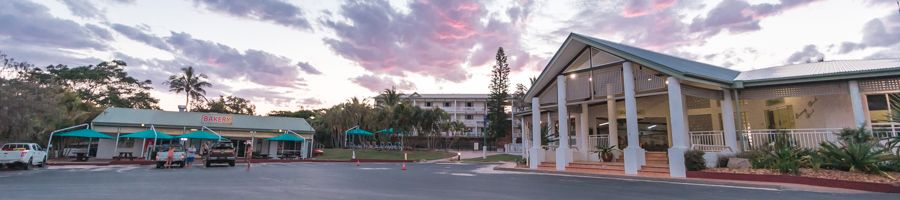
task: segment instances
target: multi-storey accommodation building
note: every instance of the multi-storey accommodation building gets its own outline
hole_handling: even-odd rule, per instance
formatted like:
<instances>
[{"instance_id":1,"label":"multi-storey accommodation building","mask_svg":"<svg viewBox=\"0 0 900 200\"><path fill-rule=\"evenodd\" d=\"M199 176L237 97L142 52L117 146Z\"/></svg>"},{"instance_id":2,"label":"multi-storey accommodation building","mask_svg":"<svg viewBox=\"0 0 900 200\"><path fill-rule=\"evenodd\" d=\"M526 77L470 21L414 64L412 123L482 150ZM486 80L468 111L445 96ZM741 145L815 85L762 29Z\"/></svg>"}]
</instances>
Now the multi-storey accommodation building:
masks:
<instances>
[{"instance_id":1,"label":"multi-storey accommodation building","mask_svg":"<svg viewBox=\"0 0 900 200\"><path fill-rule=\"evenodd\" d=\"M403 99L422 109L440 109L448 113L450 120L460 122L466 126L465 130L460 133L443 133L444 136L482 137L484 131L487 108L486 104L488 99L488 94L425 94L414 93L406 95L402 95ZM378 97L375 97L375 103L378 104L383 101Z\"/></svg>"},{"instance_id":2,"label":"multi-storey accommodation building","mask_svg":"<svg viewBox=\"0 0 900 200\"><path fill-rule=\"evenodd\" d=\"M461 133L444 133L445 136L483 137L485 122L487 112L487 108L486 104L488 99L488 94L426 94L412 93L403 97L416 106L425 109L441 109L448 113L450 120L461 122L465 125L466 129Z\"/></svg>"}]
</instances>

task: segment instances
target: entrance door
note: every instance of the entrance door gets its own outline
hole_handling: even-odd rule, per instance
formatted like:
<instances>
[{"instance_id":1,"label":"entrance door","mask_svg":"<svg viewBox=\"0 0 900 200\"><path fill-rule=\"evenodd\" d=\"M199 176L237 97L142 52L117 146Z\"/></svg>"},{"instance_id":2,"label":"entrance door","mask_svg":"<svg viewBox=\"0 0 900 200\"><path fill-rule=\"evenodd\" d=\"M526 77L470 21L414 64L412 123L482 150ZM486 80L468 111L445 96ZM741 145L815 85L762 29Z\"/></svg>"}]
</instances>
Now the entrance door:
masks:
<instances>
[{"instance_id":1,"label":"entrance door","mask_svg":"<svg viewBox=\"0 0 900 200\"><path fill-rule=\"evenodd\" d=\"M245 153L245 146L246 148L245 140L231 140L232 142L235 146L237 157L244 157Z\"/></svg>"},{"instance_id":2,"label":"entrance door","mask_svg":"<svg viewBox=\"0 0 900 200\"><path fill-rule=\"evenodd\" d=\"M766 110L767 126L770 129L791 129L795 128L795 125L793 115L793 109L791 104L786 106L775 109Z\"/></svg>"}]
</instances>

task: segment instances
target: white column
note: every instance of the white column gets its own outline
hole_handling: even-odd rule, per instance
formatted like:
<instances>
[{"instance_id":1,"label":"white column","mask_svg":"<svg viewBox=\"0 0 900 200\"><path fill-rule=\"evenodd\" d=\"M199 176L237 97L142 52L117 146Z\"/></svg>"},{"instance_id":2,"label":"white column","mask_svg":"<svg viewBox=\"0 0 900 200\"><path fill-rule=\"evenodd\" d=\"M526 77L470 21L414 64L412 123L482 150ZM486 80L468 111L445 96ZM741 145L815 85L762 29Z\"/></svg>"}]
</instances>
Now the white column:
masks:
<instances>
[{"instance_id":1,"label":"white column","mask_svg":"<svg viewBox=\"0 0 900 200\"><path fill-rule=\"evenodd\" d=\"M558 96L557 100L559 135L559 146L556 150L556 167L557 171L564 171L566 166L570 160L568 157L570 149L569 147L568 118L569 118L566 104L567 100L566 91L566 77L560 74L557 78L557 90Z\"/></svg>"},{"instance_id":2,"label":"white column","mask_svg":"<svg viewBox=\"0 0 900 200\"><path fill-rule=\"evenodd\" d=\"M723 130L724 144L728 147L733 151L730 153L735 153L739 150L737 140L736 129L734 117L735 112L734 111L733 101L731 95L731 90L723 90L723 99L721 103L722 109Z\"/></svg>"},{"instance_id":3,"label":"white column","mask_svg":"<svg viewBox=\"0 0 900 200\"><path fill-rule=\"evenodd\" d=\"M609 133L608 138L609 146L615 146L619 144L618 139L618 128L617 119L618 115L616 105L616 101L615 96L614 89L612 84L607 84L607 100L608 130ZM617 146L616 148L621 148Z\"/></svg>"},{"instance_id":4,"label":"white column","mask_svg":"<svg viewBox=\"0 0 900 200\"><path fill-rule=\"evenodd\" d=\"M668 158L670 175L673 177L685 177L686 169L685 170L684 154L688 149L690 145L690 142L687 135L688 133L687 120L685 117L685 112L681 87L678 79L671 77L667 78L668 97L671 133L672 147L668 149Z\"/></svg>"},{"instance_id":5,"label":"white column","mask_svg":"<svg viewBox=\"0 0 900 200\"><path fill-rule=\"evenodd\" d=\"M526 137L527 129L525 121L525 116L523 115L520 119L520 128L521 134L520 136L522 141L521 144L521 149L522 159L527 158L528 152L528 142L528 138Z\"/></svg>"},{"instance_id":6,"label":"white column","mask_svg":"<svg viewBox=\"0 0 900 200\"><path fill-rule=\"evenodd\" d=\"M592 151L595 147L590 146L588 142L588 134L590 125L589 120L589 107L587 103L583 103L581 106L581 111L580 116L578 122L578 130L576 133L577 144L579 148L581 159L586 161L589 160Z\"/></svg>"},{"instance_id":7,"label":"white column","mask_svg":"<svg viewBox=\"0 0 900 200\"><path fill-rule=\"evenodd\" d=\"M628 142L628 146L626 147L624 152L625 156L624 163L625 161L625 173L631 175L636 175L643 164L644 150L640 147L639 140L639 134L635 92L634 78L632 66L630 62L623 62L623 79L625 102L626 126Z\"/></svg>"},{"instance_id":8,"label":"white column","mask_svg":"<svg viewBox=\"0 0 900 200\"><path fill-rule=\"evenodd\" d=\"M866 119L865 114L863 109L862 98L861 93L860 95L858 83L856 80L850 80L848 86L849 84L850 98L852 107L853 115L856 127L857 128L866 124Z\"/></svg>"},{"instance_id":9,"label":"white column","mask_svg":"<svg viewBox=\"0 0 900 200\"><path fill-rule=\"evenodd\" d=\"M537 97L532 98L532 110L531 114L532 124L532 144L530 149L529 158L529 167L532 169L537 169L539 164L541 161L540 155L542 154L541 144L540 121L540 105L538 96Z\"/></svg>"}]
</instances>

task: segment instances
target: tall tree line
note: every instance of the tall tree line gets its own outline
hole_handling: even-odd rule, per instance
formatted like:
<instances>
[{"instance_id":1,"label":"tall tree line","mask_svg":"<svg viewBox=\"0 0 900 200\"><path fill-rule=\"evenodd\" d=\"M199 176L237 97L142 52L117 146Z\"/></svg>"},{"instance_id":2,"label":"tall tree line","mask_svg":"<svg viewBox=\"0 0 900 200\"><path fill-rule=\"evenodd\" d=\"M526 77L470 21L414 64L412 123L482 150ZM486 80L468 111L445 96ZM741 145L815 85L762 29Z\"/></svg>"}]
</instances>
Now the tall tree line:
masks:
<instances>
[{"instance_id":1,"label":"tall tree line","mask_svg":"<svg viewBox=\"0 0 900 200\"><path fill-rule=\"evenodd\" d=\"M510 99L509 88L509 80L508 76L510 72L507 60L507 57L502 46L497 51L495 58L496 62L492 69L490 85L489 86L490 92L487 104L487 124L485 133L489 143L496 142L496 139L504 136L511 131L511 125L509 120L509 115L506 110L507 100Z\"/></svg>"}]
</instances>

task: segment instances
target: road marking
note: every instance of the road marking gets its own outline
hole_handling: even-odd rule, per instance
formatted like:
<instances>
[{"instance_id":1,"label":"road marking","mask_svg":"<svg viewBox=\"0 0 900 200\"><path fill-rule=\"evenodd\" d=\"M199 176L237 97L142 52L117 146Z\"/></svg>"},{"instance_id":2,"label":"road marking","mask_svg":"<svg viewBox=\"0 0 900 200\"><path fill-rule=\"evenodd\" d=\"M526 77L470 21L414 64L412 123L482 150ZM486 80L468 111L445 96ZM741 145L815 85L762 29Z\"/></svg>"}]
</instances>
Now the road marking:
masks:
<instances>
[{"instance_id":1,"label":"road marking","mask_svg":"<svg viewBox=\"0 0 900 200\"><path fill-rule=\"evenodd\" d=\"M475 174L463 173L450 173L450 175L457 176L467 176L469 177L476 176Z\"/></svg>"},{"instance_id":2,"label":"road marking","mask_svg":"<svg viewBox=\"0 0 900 200\"><path fill-rule=\"evenodd\" d=\"M716 184L694 183L678 182L672 181L652 180L638 179L624 178L604 177L586 176L580 175L558 174L553 174L539 173L537 174L548 175L569 177L592 178L614 180L631 181L638 182L661 183L698 186L711 187L731 188L738 189L758 190L773 191L781 191L780 189L772 188L756 187L744 186L722 185Z\"/></svg>"},{"instance_id":3,"label":"road marking","mask_svg":"<svg viewBox=\"0 0 900 200\"><path fill-rule=\"evenodd\" d=\"M358 169L365 170L388 170L391 168L367 168L363 167L365 168L360 168Z\"/></svg>"}]
</instances>

